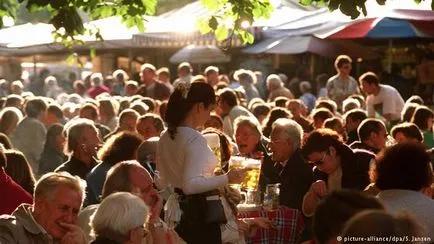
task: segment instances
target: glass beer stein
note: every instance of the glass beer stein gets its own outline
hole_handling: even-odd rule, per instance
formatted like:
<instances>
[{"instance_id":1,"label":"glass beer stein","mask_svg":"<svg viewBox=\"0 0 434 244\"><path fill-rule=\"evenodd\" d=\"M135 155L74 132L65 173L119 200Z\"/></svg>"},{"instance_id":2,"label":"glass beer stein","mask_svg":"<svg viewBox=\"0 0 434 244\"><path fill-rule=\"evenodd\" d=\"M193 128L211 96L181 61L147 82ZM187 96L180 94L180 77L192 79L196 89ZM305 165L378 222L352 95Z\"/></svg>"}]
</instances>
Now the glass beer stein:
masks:
<instances>
[{"instance_id":1,"label":"glass beer stein","mask_svg":"<svg viewBox=\"0 0 434 244\"><path fill-rule=\"evenodd\" d=\"M241 184L236 184L235 187L245 190L255 191L256 190L258 186L261 168L261 160L254 159L241 157L239 156L232 156L229 161L229 170L234 169L238 169L245 170L246 172L245 178L243 180Z\"/></svg>"}]
</instances>

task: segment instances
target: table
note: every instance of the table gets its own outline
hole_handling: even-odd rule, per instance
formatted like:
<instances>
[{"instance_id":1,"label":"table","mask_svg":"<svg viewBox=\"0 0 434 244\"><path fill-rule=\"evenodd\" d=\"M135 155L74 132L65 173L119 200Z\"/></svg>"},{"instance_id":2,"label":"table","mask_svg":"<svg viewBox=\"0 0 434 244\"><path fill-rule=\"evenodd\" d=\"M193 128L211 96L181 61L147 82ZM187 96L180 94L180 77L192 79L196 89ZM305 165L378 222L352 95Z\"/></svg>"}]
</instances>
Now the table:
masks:
<instances>
[{"instance_id":1,"label":"table","mask_svg":"<svg viewBox=\"0 0 434 244\"><path fill-rule=\"evenodd\" d=\"M302 232L304 228L304 219L303 214L299 210L281 206L276 210L270 210L268 211L261 208L260 210L247 211L239 212L238 215L239 218L245 218L264 217L272 220L276 227L276 229L259 229L253 237L246 237L246 244L261 244L296 243Z\"/></svg>"}]
</instances>

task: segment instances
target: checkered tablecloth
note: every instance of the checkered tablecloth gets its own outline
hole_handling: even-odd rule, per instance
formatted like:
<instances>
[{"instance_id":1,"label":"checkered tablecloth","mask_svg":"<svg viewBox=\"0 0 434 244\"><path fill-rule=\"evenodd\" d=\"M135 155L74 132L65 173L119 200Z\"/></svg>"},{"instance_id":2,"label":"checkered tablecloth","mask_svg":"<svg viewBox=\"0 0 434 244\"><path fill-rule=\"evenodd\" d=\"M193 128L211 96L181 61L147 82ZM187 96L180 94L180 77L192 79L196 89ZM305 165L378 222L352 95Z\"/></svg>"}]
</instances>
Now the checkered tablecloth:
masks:
<instances>
[{"instance_id":1,"label":"checkered tablecloth","mask_svg":"<svg viewBox=\"0 0 434 244\"><path fill-rule=\"evenodd\" d=\"M253 237L246 237L246 244L278 244L280 243L285 244L292 243L296 243L302 232L304 228L304 219L301 211L281 206L279 209L270 211L262 210L249 211L239 212L239 218L245 218L264 217L272 220L276 227L276 229L259 229Z\"/></svg>"}]
</instances>

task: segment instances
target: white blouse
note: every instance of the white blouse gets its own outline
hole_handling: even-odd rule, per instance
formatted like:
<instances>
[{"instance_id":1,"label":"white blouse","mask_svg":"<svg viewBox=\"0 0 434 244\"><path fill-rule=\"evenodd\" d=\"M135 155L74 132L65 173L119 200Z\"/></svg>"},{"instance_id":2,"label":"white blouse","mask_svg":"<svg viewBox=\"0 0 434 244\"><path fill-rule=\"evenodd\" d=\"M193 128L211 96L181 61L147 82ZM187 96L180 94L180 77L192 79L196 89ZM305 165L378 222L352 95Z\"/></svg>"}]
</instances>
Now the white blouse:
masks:
<instances>
[{"instance_id":1,"label":"white blouse","mask_svg":"<svg viewBox=\"0 0 434 244\"><path fill-rule=\"evenodd\" d=\"M162 135L159 142L157 152L157 169L160 175L157 184L160 188L169 185L183 190L184 194L189 195L203 193L224 186L229 183L226 175L214 176L214 170L219 162L209 147L205 138L197 131L188 127L177 127L177 131L174 140L172 140L167 130Z\"/></svg>"}]
</instances>

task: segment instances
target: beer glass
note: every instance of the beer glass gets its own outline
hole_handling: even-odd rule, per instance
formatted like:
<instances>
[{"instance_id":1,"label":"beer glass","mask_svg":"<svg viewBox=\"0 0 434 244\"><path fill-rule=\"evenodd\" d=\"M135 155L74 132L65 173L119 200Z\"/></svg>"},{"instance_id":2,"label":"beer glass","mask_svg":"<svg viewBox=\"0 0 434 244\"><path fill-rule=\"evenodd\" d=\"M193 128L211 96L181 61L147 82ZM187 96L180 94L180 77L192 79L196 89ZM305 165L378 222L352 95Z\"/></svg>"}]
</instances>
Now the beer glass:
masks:
<instances>
[{"instance_id":1,"label":"beer glass","mask_svg":"<svg viewBox=\"0 0 434 244\"><path fill-rule=\"evenodd\" d=\"M222 167L221 162L220 140L219 136L218 135L214 133L209 133L211 134L205 134L203 135L204 137L207 141L208 146L209 146L213 153L216 157L218 161L218 164L215 170L219 171Z\"/></svg>"},{"instance_id":2,"label":"beer glass","mask_svg":"<svg viewBox=\"0 0 434 244\"><path fill-rule=\"evenodd\" d=\"M242 183L237 186L236 184L235 187L239 187L240 189L253 191L257 189L259 181L261 166L261 160L254 159L250 158L246 158L238 156L232 156L229 161L229 170L234 169L239 169L247 171L245 177L242 182Z\"/></svg>"}]
</instances>

